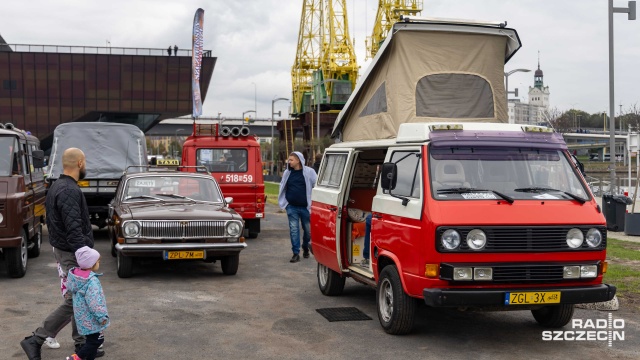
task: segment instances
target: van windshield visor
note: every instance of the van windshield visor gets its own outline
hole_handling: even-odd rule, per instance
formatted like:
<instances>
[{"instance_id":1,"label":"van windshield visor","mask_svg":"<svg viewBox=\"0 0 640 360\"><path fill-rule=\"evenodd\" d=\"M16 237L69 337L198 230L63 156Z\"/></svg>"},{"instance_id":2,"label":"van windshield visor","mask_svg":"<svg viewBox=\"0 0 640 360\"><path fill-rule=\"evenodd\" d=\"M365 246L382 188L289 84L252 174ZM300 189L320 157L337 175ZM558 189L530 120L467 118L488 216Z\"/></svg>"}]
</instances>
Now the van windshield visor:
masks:
<instances>
[{"instance_id":1,"label":"van windshield visor","mask_svg":"<svg viewBox=\"0 0 640 360\"><path fill-rule=\"evenodd\" d=\"M193 201L222 202L222 197L214 181L206 178L182 176L149 176L147 177L135 177L128 180L123 193L123 200L129 202L154 201Z\"/></svg>"},{"instance_id":2,"label":"van windshield visor","mask_svg":"<svg viewBox=\"0 0 640 360\"><path fill-rule=\"evenodd\" d=\"M210 172L214 173L247 172L248 168L248 152L246 149L230 148L211 148L209 149L201 148L196 151L196 157L197 165L204 165Z\"/></svg>"},{"instance_id":3,"label":"van windshield visor","mask_svg":"<svg viewBox=\"0 0 640 360\"><path fill-rule=\"evenodd\" d=\"M13 157L14 155L15 140L14 137L10 137L0 137L0 176L10 176L12 172Z\"/></svg>"},{"instance_id":4,"label":"van windshield visor","mask_svg":"<svg viewBox=\"0 0 640 360\"><path fill-rule=\"evenodd\" d=\"M548 149L509 147L435 147L430 148L430 173L433 197L438 200L496 200L508 198L515 200L546 200L587 201L591 198L578 172L565 151ZM466 189L463 191L450 191L450 189Z\"/></svg>"}]
</instances>

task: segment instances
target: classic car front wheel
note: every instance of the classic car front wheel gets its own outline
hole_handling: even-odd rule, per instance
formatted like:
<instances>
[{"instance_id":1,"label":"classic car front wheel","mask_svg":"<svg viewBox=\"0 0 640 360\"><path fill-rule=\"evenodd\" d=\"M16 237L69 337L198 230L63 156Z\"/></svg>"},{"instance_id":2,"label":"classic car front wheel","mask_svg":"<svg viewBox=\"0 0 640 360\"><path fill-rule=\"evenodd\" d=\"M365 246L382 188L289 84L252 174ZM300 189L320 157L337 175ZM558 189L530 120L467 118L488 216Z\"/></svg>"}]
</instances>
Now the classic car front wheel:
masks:
<instances>
[{"instance_id":1,"label":"classic car front wheel","mask_svg":"<svg viewBox=\"0 0 640 360\"><path fill-rule=\"evenodd\" d=\"M133 258L124 255L120 252L117 252L117 273L118 277L123 278L128 278L132 276L133 270Z\"/></svg>"},{"instance_id":2,"label":"classic car front wheel","mask_svg":"<svg viewBox=\"0 0 640 360\"><path fill-rule=\"evenodd\" d=\"M235 275L237 272L239 264L239 254L235 254L237 255L232 255L224 257L221 260L221 266L222 270L225 275Z\"/></svg>"}]
</instances>

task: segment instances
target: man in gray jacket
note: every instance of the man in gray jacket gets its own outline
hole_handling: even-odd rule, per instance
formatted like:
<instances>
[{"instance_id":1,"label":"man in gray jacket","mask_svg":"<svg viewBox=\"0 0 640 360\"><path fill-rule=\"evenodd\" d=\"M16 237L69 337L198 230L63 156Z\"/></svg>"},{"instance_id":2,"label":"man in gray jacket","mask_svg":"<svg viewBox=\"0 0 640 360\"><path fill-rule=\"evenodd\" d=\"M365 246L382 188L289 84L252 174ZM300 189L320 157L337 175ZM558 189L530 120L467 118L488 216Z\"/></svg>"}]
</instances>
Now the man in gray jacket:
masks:
<instances>
[{"instance_id":1,"label":"man in gray jacket","mask_svg":"<svg viewBox=\"0 0 640 360\"><path fill-rule=\"evenodd\" d=\"M300 235L299 224L302 223L303 233L303 239L302 246L304 259L309 257L309 248L311 240L310 235L310 222L311 192L317 181L317 175L313 168L305 167L305 159L302 153L298 152L292 152L289 156L287 164L287 168L284 172L280 184L278 200L280 208L286 209L289 222L290 236L293 255L289 262L294 263L300 261Z\"/></svg>"},{"instance_id":2,"label":"man in gray jacket","mask_svg":"<svg viewBox=\"0 0 640 360\"><path fill-rule=\"evenodd\" d=\"M93 247L94 241L88 208L85 198L76 182L86 176L86 159L84 154L80 149L70 148L64 151L62 158L63 173L52 185L48 191L45 205L47 215L46 219L49 236L49 241L53 248L54 257L58 263L58 270L61 280L61 289L64 299L62 304L45 319L43 325L34 331L33 335L25 338L20 344L30 360L41 360L41 347L47 337L55 337L60 330L70 322L72 323L72 335L77 351L85 341L84 337L78 333L73 317L74 313L71 294L66 291L66 278L68 270L73 267L78 267L75 255L75 251L84 246ZM103 356L105 351L99 350L97 357Z\"/></svg>"}]
</instances>

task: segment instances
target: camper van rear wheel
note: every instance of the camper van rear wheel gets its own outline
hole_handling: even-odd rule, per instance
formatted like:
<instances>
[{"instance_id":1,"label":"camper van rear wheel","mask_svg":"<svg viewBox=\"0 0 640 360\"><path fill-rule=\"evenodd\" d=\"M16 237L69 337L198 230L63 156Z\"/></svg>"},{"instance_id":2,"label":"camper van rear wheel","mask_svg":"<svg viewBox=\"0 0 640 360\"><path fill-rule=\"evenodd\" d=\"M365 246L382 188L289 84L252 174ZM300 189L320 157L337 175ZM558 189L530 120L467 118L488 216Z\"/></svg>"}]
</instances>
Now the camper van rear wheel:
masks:
<instances>
[{"instance_id":1,"label":"camper van rear wheel","mask_svg":"<svg viewBox=\"0 0 640 360\"><path fill-rule=\"evenodd\" d=\"M546 306L540 309L535 310L531 310L532 314L536 321L541 325L545 327L554 328L559 328L564 326L570 322L573 316L574 312L574 304L560 304L562 305Z\"/></svg>"},{"instance_id":2,"label":"camper van rear wheel","mask_svg":"<svg viewBox=\"0 0 640 360\"><path fill-rule=\"evenodd\" d=\"M4 248L5 255L5 259L7 263L7 271L10 277L15 278L20 278L24 276L26 272L27 264L28 251L27 246L27 236L23 228L21 231L21 242L19 247L13 248Z\"/></svg>"},{"instance_id":3,"label":"camper van rear wheel","mask_svg":"<svg viewBox=\"0 0 640 360\"><path fill-rule=\"evenodd\" d=\"M338 273L319 263L318 262L317 271L317 275L318 283L320 290L324 295L331 296L340 295L343 291L345 283L346 278L341 276Z\"/></svg>"},{"instance_id":4,"label":"camper van rear wheel","mask_svg":"<svg viewBox=\"0 0 640 360\"><path fill-rule=\"evenodd\" d=\"M36 227L36 232L32 238L31 239L31 243L28 249L28 257L31 258L35 258L39 256L40 255L42 240L42 224L41 224Z\"/></svg>"},{"instance_id":5,"label":"camper van rear wheel","mask_svg":"<svg viewBox=\"0 0 640 360\"><path fill-rule=\"evenodd\" d=\"M133 270L133 258L124 255L119 250L117 253L117 273L118 277L123 278L128 278L132 276Z\"/></svg>"},{"instance_id":6,"label":"camper van rear wheel","mask_svg":"<svg viewBox=\"0 0 640 360\"><path fill-rule=\"evenodd\" d=\"M415 299L409 296L404 292L400 278L396 267L392 265L388 265L381 271L377 291L377 304L379 320L385 332L396 335L407 334L412 330L414 321L417 304Z\"/></svg>"},{"instance_id":7,"label":"camper van rear wheel","mask_svg":"<svg viewBox=\"0 0 640 360\"><path fill-rule=\"evenodd\" d=\"M235 275L237 272L239 265L239 254L228 256L222 258L221 261L221 266L222 270L225 275Z\"/></svg>"}]
</instances>

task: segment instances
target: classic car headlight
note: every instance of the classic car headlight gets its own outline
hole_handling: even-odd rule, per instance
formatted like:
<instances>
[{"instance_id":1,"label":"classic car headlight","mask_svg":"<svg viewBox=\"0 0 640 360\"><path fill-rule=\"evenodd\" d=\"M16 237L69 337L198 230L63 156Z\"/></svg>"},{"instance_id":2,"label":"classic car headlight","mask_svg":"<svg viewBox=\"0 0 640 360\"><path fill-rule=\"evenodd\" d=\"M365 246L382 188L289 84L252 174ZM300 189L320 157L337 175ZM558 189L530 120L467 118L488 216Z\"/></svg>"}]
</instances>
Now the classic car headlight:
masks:
<instances>
[{"instance_id":1,"label":"classic car headlight","mask_svg":"<svg viewBox=\"0 0 640 360\"><path fill-rule=\"evenodd\" d=\"M566 238L567 245L571 248L578 248L582 245L584 238L582 231L576 228L573 228L568 231Z\"/></svg>"},{"instance_id":2,"label":"classic car headlight","mask_svg":"<svg viewBox=\"0 0 640 360\"><path fill-rule=\"evenodd\" d=\"M597 247L601 244L602 240L602 235L598 229L592 228L587 232L586 241L588 245L589 246L593 248Z\"/></svg>"},{"instance_id":3,"label":"classic car headlight","mask_svg":"<svg viewBox=\"0 0 640 360\"><path fill-rule=\"evenodd\" d=\"M124 226L123 228L125 236L130 237L138 236L140 233L140 224L137 222L127 222Z\"/></svg>"},{"instance_id":4,"label":"classic car headlight","mask_svg":"<svg viewBox=\"0 0 640 360\"><path fill-rule=\"evenodd\" d=\"M444 248L448 250L453 250L457 248L460 244L461 239L460 235L457 231L452 229L448 229L442 234L441 238L441 242Z\"/></svg>"},{"instance_id":5,"label":"classic car headlight","mask_svg":"<svg viewBox=\"0 0 640 360\"><path fill-rule=\"evenodd\" d=\"M470 248L474 250L481 250L486 244L487 238L485 234L482 230L478 229L473 229L468 233L467 238L467 243L469 247Z\"/></svg>"},{"instance_id":6,"label":"classic car headlight","mask_svg":"<svg viewBox=\"0 0 640 360\"><path fill-rule=\"evenodd\" d=\"M0 223L4 222L3 221L3 216L4 215L0 214Z\"/></svg>"},{"instance_id":7,"label":"classic car headlight","mask_svg":"<svg viewBox=\"0 0 640 360\"><path fill-rule=\"evenodd\" d=\"M227 234L230 236L234 237L239 235L241 231L241 227L239 223L234 221L232 222L227 223L226 228Z\"/></svg>"}]
</instances>

